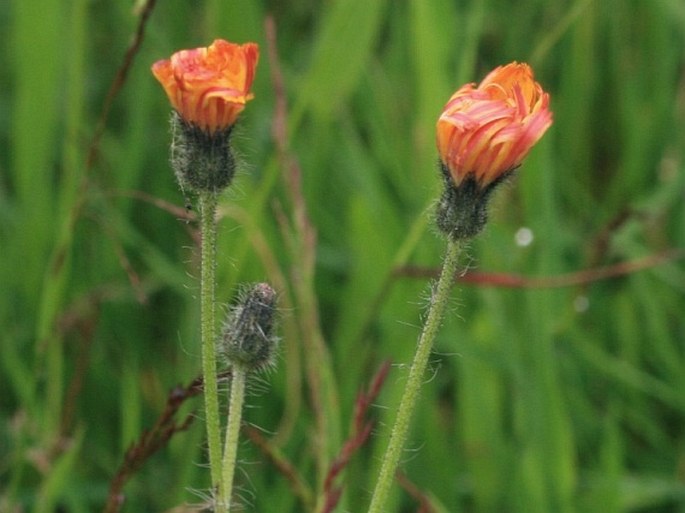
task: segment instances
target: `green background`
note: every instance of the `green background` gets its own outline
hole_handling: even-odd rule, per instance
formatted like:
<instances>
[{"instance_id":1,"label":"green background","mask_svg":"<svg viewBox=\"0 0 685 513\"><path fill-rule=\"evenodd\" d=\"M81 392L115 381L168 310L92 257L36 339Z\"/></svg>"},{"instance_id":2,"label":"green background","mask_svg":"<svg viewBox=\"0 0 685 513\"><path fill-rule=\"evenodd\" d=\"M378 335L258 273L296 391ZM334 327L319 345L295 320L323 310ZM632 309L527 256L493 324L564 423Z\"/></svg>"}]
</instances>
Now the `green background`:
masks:
<instances>
[{"instance_id":1,"label":"green background","mask_svg":"<svg viewBox=\"0 0 685 513\"><path fill-rule=\"evenodd\" d=\"M242 161L238 178L220 202L218 284L219 301L230 304L242 282L269 281L280 291L282 345L275 370L254 379L244 420L259 427L317 495L324 472L348 435L356 396L385 358L395 363L369 414L378 420L373 435L346 468L339 511L365 512L428 299L428 278L415 267L437 269L445 245L431 225L430 207L441 191L433 129L443 104L462 83L480 80L493 67L515 60L529 62L551 97L554 124L513 179L495 193L486 230L467 249L462 266L485 274L481 282L456 285L414 422L402 470L441 513L685 512L685 270L680 258L685 244L685 4L680 0L371 0L205 1L157 0L123 83L103 116L109 92L138 26L142 5L112 1L15 0L0 16L0 512L87 512L103 510L109 484L127 449L158 417L173 386L188 383L199 374L197 224L183 220L186 202L168 165L170 105L148 68L178 49L205 46L215 38L260 43L261 56L253 93L233 138ZM143 465L125 488L125 512L162 511L200 500L208 485L199 420ZM238 487L248 512L304 512L287 481L258 448L241 443ZM286 89L288 156L280 155L271 133L276 99L265 30L267 14L276 22L278 62ZM419 503L396 484L388 512L419 511ZM499 272L524 277L516 287L493 286ZM617 265L622 272L604 280L584 271ZM202 415L200 399L188 399L181 412ZM532 244L518 245L515 236L523 226L532 231ZM301 171L301 199L293 191L293 165Z\"/></svg>"}]
</instances>

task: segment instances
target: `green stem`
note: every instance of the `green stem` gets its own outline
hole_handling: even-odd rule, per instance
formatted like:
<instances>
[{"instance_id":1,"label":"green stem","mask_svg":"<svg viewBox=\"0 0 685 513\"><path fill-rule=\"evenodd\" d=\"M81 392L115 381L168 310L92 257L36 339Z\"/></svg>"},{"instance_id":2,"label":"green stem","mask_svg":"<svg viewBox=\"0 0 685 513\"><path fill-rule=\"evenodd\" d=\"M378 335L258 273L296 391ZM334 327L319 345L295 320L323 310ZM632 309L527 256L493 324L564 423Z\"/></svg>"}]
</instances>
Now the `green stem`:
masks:
<instances>
[{"instance_id":1,"label":"green stem","mask_svg":"<svg viewBox=\"0 0 685 513\"><path fill-rule=\"evenodd\" d=\"M397 415L388 446L383 459L378 479L369 509L369 513L382 513L398 464L407 436L410 422L416 403L434 341L441 323L458 263L459 249L459 243L449 240L447 249L440 277L432 296L427 318L421 334Z\"/></svg>"},{"instance_id":2,"label":"green stem","mask_svg":"<svg viewBox=\"0 0 685 513\"><path fill-rule=\"evenodd\" d=\"M245 387L247 372L241 365L233 365L232 370L231 391L225 442L222 466L222 478L224 494L224 506L226 513L230 512L230 504L237 457L237 451L245 391Z\"/></svg>"},{"instance_id":3,"label":"green stem","mask_svg":"<svg viewBox=\"0 0 685 513\"><path fill-rule=\"evenodd\" d=\"M218 496L223 497L221 483L221 441L215 343L216 335L215 308L216 303L215 296L216 236L216 218L217 194L210 192L206 192L199 195L201 234L201 281L200 286L202 361L204 381L205 415L208 443L209 461L212 487L219 485Z\"/></svg>"}]
</instances>

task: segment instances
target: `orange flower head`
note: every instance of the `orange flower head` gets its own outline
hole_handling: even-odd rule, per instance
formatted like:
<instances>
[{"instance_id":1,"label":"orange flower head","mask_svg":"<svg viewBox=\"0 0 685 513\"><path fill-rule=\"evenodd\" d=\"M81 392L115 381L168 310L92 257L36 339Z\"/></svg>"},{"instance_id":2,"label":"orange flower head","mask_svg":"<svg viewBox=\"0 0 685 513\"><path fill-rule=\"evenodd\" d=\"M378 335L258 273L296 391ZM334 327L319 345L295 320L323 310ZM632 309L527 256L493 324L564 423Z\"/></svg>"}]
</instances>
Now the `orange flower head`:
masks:
<instances>
[{"instance_id":1,"label":"orange flower head","mask_svg":"<svg viewBox=\"0 0 685 513\"><path fill-rule=\"evenodd\" d=\"M466 84L454 93L444 108L437 122L437 145L440 157L455 186L459 187L465 179L472 178L480 188L487 187L520 165L532 147L542 136L552 123L552 114L549 108L549 96L535 80L530 65L514 62L494 69L479 85Z\"/></svg>"},{"instance_id":2,"label":"orange flower head","mask_svg":"<svg viewBox=\"0 0 685 513\"><path fill-rule=\"evenodd\" d=\"M250 90L259 56L259 48L254 42L240 45L217 39L209 47L178 51L167 60L161 60L153 64L151 71L164 88L173 107L184 121L197 126L211 133L231 127L243 109L247 101L254 97Z\"/></svg>"}]
</instances>

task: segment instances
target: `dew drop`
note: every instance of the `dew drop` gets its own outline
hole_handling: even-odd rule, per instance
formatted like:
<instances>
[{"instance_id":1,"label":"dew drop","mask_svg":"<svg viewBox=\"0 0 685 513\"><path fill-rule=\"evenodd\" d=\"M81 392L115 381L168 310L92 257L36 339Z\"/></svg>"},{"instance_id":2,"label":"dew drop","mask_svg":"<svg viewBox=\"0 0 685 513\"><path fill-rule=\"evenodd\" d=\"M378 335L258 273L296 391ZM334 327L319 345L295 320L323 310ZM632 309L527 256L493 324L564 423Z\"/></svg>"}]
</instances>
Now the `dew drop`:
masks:
<instances>
[{"instance_id":1,"label":"dew drop","mask_svg":"<svg viewBox=\"0 0 685 513\"><path fill-rule=\"evenodd\" d=\"M520 247L526 247L530 245L534 240L534 236L533 232L530 228L526 227L520 227L515 234L515 238L516 244Z\"/></svg>"}]
</instances>

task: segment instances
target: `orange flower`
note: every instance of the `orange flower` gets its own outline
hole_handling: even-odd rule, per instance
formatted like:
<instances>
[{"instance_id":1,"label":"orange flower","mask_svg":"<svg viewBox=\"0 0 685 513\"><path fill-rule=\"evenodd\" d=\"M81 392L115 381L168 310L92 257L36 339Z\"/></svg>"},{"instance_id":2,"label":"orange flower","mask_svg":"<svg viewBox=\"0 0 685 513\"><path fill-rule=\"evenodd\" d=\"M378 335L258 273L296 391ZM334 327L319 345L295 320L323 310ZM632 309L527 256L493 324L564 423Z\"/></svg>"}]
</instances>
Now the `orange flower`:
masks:
<instances>
[{"instance_id":1,"label":"orange flower","mask_svg":"<svg viewBox=\"0 0 685 513\"><path fill-rule=\"evenodd\" d=\"M519 166L532 147L542 136L552 123L552 112L548 109L549 96L534 79L532 70L527 64L514 62L494 69L478 86L468 83L455 92L446 105L437 123L437 145L442 163L450 174L455 186L459 186L467 178L473 178L479 187L485 187Z\"/></svg>"},{"instance_id":2,"label":"orange flower","mask_svg":"<svg viewBox=\"0 0 685 513\"><path fill-rule=\"evenodd\" d=\"M152 72L164 88L173 107L184 121L194 124L211 133L232 126L243 109L247 101L254 98L250 90L259 56L258 46L254 43L238 45L217 38L209 47L178 51L167 60L161 60L152 65Z\"/></svg>"}]
</instances>

